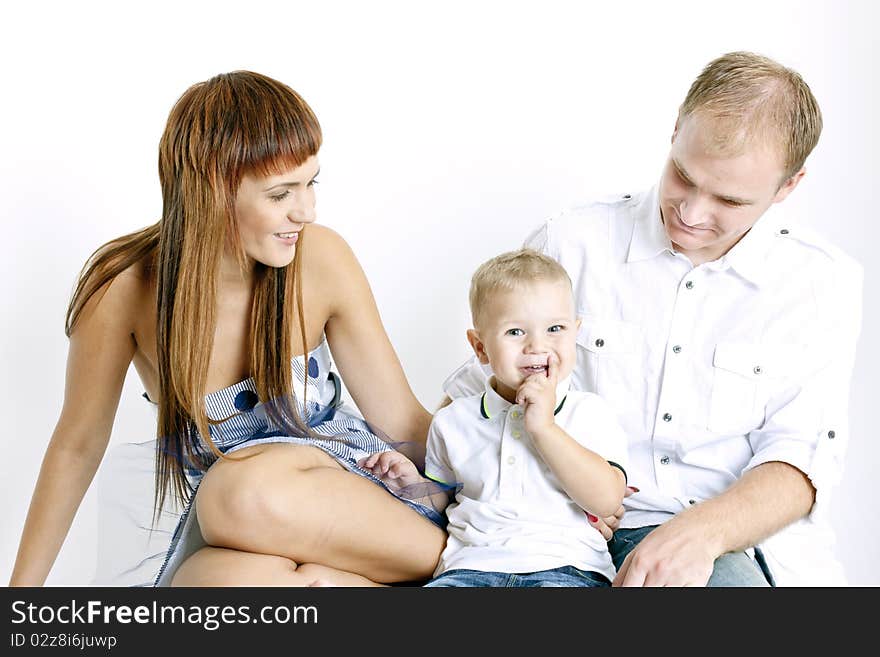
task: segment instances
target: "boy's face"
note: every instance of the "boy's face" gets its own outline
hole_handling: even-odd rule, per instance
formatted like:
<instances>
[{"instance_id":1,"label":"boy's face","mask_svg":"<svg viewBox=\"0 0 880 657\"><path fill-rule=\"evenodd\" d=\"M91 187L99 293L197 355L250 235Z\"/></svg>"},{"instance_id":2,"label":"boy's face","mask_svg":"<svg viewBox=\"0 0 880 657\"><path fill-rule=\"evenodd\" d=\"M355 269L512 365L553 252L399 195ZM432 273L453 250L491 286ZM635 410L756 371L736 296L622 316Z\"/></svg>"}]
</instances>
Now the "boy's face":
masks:
<instances>
[{"instance_id":1,"label":"boy's face","mask_svg":"<svg viewBox=\"0 0 880 657\"><path fill-rule=\"evenodd\" d=\"M468 338L481 363L489 364L496 378L496 391L511 402L520 385L530 376L536 374L547 376L548 358L552 352L558 359L558 379L562 380L570 374L575 364L576 352L576 336L581 321L576 318L571 289L567 281L538 281L518 286L514 290L497 292L487 300L480 317L480 326L468 331Z\"/></svg>"},{"instance_id":2,"label":"boy's face","mask_svg":"<svg viewBox=\"0 0 880 657\"><path fill-rule=\"evenodd\" d=\"M803 175L803 170L780 185L784 172L781 157L770 147L747 146L739 155L720 154L715 146L716 130L711 121L692 115L681 120L674 133L669 158L660 181L660 210L666 233L676 249L689 257L695 265L717 259L725 254L741 239L772 204L782 201L795 187Z\"/></svg>"}]
</instances>

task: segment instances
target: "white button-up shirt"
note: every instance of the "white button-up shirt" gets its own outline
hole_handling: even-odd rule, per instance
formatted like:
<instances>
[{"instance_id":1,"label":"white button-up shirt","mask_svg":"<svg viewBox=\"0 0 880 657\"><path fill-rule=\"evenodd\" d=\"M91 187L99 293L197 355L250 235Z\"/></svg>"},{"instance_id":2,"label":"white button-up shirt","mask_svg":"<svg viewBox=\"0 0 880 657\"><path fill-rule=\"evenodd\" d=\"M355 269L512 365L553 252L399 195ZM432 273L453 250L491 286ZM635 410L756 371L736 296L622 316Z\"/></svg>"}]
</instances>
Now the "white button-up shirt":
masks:
<instances>
[{"instance_id":1,"label":"white button-up shirt","mask_svg":"<svg viewBox=\"0 0 880 657\"><path fill-rule=\"evenodd\" d=\"M828 520L828 493L839 479L848 438L848 392L861 318L862 269L857 263L813 233L794 225L782 224L768 211L725 257L694 267L684 255L675 253L662 225L656 189L644 194L623 196L574 208L544 223L525 243L562 263L572 279L582 325L578 338L578 362L572 377L573 388L596 392L613 406L629 438L630 483L641 491L626 499L625 529L661 523L680 510L721 493L746 471L768 461L784 461L805 473L817 490L812 513L760 544L778 585L843 584L843 570L832 554L833 535ZM453 374L443 387L451 397L473 389L483 375L474 361Z\"/></svg>"},{"instance_id":2,"label":"white button-up shirt","mask_svg":"<svg viewBox=\"0 0 880 657\"><path fill-rule=\"evenodd\" d=\"M513 573L535 572L568 565L614 578L615 572L605 540L587 521L583 510L565 493L558 480L536 450L524 426L523 407L510 404L496 393L489 379L482 394L461 398L436 413L428 434L425 473L429 478L458 487L454 502L447 507L449 537L434 576L454 568ZM627 441L613 411L598 395L570 390L568 378L557 386L555 422L576 441L627 471Z\"/></svg>"}]
</instances>

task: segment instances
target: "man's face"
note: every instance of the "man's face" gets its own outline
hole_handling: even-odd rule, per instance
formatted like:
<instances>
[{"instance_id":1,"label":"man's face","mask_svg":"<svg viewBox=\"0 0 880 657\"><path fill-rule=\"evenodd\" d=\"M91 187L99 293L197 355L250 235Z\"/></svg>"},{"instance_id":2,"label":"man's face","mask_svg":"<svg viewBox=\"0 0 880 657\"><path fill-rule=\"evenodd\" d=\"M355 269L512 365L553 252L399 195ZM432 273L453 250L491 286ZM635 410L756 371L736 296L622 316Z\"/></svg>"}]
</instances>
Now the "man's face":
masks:
<instances>
[{"instance_id":1,"label":"man's face","mask_svg":"<svg viewBox=\"0 0 880 657\"><path fill-rule=\"evenodd\" d=\"M803 170L780 185L783 177L783 162L771 145L763 147L748 144L740 154L730 154L716 148L712 121L691 115L680 121L673 136L669 158L660 181L660 209L666 232L675 249L687 256L696 265L718 259L726 253L741 239L772 204L782 201L795 187L803 175Z\"/></svg>"}]
</instances>

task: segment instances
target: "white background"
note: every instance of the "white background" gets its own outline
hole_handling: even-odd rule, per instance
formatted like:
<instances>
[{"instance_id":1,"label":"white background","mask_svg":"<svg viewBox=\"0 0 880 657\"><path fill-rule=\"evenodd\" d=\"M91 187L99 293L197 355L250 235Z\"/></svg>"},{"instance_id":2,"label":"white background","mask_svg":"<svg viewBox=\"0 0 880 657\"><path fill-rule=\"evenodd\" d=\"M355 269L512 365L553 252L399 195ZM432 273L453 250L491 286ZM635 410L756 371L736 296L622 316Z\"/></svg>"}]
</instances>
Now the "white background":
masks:
<instances>
[{"instance_id":1,"label":"white background","mask_svg":"<svg viewBox=\"0 0 880 657\"><path fill-rule=\"evenodd\" d=\"M817 228L866 267L865 312L851 403L852 435L844 481L833 500L840 556L852 584L880 585L880 505L872 477L880 454L871 415L880 358L877 345L879 267L869 255L878 239L873 193L878 174L878 11L873 2L546 2L343 3L283 1L272 2L26 3L5 4L0 19L0 209L4 234L0 273L2 374L0 451L0 584L8 580L40 460L60 411L67 343L62 331L66 306L78 271L94 247L157 220L161 209L156 149L169 109L186 87L220 72L245 68L273 76L298 90L314 109L325 131L318 218L341 233L354 248L371 282L386 326L419 400L434 409L446 374L466 356L467 288L470 274L480 261L517 245L538 222L587 195L647 189L660 175L679 103L703 65L725 51L747 49L767 54L802 72L819 100L826 126L800 188L776 211ZM95 485L88 492L48 581L52 584L86 584L95 574L98 509ZM155 421L139 396L141 389L133 369L126 383L111 443L149 440Z\"/></svg>"}]
</instances>

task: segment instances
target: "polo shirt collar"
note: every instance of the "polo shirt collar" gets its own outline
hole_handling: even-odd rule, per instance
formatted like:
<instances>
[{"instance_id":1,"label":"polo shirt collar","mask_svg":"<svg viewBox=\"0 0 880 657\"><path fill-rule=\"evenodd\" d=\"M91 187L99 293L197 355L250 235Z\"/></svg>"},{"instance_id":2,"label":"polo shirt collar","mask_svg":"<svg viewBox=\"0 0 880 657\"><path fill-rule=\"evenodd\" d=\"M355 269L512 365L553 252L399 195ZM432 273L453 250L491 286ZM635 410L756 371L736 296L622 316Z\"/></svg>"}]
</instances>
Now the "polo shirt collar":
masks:
<instances>
[{"instance_id":1,"label":"polo shirt collar","mask_svg":"<svg viewBox=\"0 0 880 657\"><path fill-rule=\"evenodd\" d=\"M643 195L641 201L633 208L634 218L633 231L627 255L626 262L632 262L650 259L664 252L672 252L673 248L664 228L660 211L659 200L659 189L656 185L647 194Z\"/></svg>"},{"instance_id":2,"label":"polo shirt collar","mask_svg":"<svg viewBox=\"0 0 880 657\"><path fill-rule=\"evenodd\" d=\"M494 390L495 376L490 376L486 383L486 389L482 396L480 404L480 414L485 419L491 419L515 406L503 398ZM559 382L556 388L556 403L554 415L558 414L561 411L566 399L570 386L570 376Z\"/></svg>"}]
</instances>

